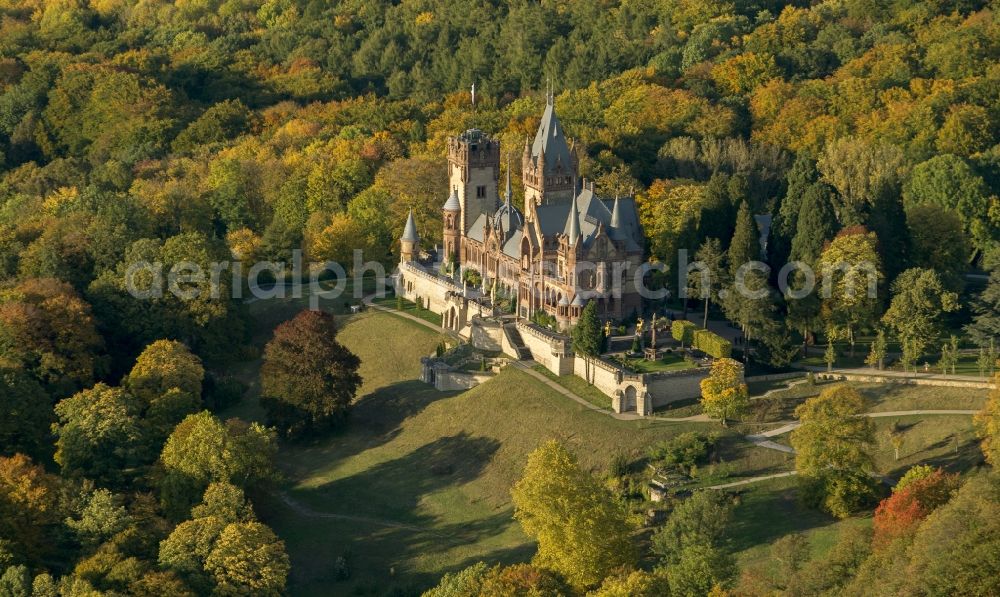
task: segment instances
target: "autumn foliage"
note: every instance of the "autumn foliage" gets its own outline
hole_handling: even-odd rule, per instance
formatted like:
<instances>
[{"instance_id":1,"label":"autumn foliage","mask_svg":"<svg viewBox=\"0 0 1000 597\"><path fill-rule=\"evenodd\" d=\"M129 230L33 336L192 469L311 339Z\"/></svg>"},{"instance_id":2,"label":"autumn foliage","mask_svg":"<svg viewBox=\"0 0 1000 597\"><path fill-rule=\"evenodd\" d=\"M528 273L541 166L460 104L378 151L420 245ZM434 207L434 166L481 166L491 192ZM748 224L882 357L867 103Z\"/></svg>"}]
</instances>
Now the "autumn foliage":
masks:
<instances>
[{"instance_id":1,"label":"autumn foliage","mask_svg":"<svg viewBox=\"0 0 1000 597\"><path fill-rule=\"evenodd\" d=\"M269 419L285 435L293 436L327 427L344 417L361 383L358 371L360 359L335 340L337 331L333 316L328 313L306 310L275 329L274 338L266 345L261 375L262 401L267 409Z\"/></svg>"},{"instance_id":2,"label":"autumn foliage","mask_svg":"<svg viewBox=\"0 0 1000 597\"><path fill-rule=\"evenodd\" d=\"M947 474L939 468L922 477L916 479L897 489L876 508L873 523L874 532L873 545L877 548L885 547L897 539L913 533L919 525L933 510L947 502L959 486L958 474Z\"/></svg>"}]
</instances>

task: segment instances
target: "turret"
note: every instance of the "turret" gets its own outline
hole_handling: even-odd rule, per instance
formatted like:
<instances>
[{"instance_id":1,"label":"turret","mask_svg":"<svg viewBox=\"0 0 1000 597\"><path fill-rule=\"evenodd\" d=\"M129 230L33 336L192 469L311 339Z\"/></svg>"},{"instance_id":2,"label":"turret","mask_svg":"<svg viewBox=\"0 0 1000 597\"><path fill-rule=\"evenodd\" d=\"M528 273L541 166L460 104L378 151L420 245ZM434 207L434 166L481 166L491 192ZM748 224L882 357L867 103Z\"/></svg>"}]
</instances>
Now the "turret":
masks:
<instances>
[{"instance_id":1,"label":"turret","mask_svg":"<svg viewBox=\"0 0 1000 597\"><path fill-rule=\"evenodd\" d=\"M416 225L414 220L412 208L411 207L400 241L400 254L402 262L412 262L419 249L419 236L416 230Z\"/></svg>"},{"instance_id":2,"label":"turret","mask_svg":"<svg viewBox=\"0 0 1000 597\"><path fill-rule=\"evenodd\" d=\"M452 260L458 261L459 257L461 231L460 227L461 223L461 204L458 197L458 193L457 189L452 189L451 193L442 208L443 234L444 255L442 256L445 261Z\"/></svg>"},{"instance_id":3,"label":"turret","mask_svg":"<svg viewBox=\"0 0 1000 597\"><path fill-rule=\"evenodd\" d=\"M621 229L623 220L621 210L619 197L616 195L613 206L609 226L610 230L608 232L610 237L616 240L622 238L625 232Z\"/></svg>"}]
</instances>

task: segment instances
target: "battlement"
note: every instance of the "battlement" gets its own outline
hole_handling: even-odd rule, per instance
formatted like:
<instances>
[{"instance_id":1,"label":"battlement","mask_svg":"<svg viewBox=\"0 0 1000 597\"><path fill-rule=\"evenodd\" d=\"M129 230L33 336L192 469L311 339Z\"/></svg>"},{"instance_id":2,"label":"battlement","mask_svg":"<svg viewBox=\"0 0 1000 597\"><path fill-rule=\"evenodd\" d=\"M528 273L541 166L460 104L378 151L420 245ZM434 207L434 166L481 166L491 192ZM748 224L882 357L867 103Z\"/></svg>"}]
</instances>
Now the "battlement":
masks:
<instances>
[{"instance_id":1,"label":"battlement","mask_svg":"<svg viewBox=\"0 0 1000 597\"><path fill-rule=\"evenodd\" d=\"M448 137L448 158L450 162L474 168L485 168L492 167L499 168L500 158L500 143L481 130L477 129L470 129L455 137Z\"/></svg>"}]
</instances>

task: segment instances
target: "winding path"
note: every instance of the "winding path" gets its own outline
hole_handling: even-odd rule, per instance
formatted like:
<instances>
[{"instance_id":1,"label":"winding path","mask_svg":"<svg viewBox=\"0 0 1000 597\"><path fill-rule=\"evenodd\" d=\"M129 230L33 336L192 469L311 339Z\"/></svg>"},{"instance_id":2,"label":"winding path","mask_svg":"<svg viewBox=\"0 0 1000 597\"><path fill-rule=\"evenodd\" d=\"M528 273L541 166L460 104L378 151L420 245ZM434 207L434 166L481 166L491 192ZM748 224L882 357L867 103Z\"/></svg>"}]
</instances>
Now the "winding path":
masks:
<instances>
[{"instance_id":1,"label":"winding path","mask_svg":"<svg viewBox=\"0 0 1000 597\"><path fill-rule=\"evenodd\" d=\"M644 420L652 419L673 422L696 422L709 423L715 421L704 414L673 418L654 415L644 417L633 413L615 413L591 403L565 387L533 369L532 365L535 361L512 361L515 367L533 377L554 391L574 401L588 409L611 417L617 420ZM778 451L789 454L794 454L794 448L769 439L790 432L801 425L799 421L788 421L777 428L755 434L748 435L744 438L757 447ZM940 409L936 410L912 410L863 413L865 417L874 418L913 416L961 415L970 416L977 414L978 410L957 410ZM456 334L410 314L373 303L374 294L362 299L365 305L376 310L388 312L411 320L441 333L448 333L457 338ZM788 471L779 473L748 478L728 483L711 486L706 489L725 489L795 475L797 471ZM401 528L416 528L390 522L351 516L320 513L313 513L318 516L363 521ZM790 381L785 387L774 388L752 399L764 398L774 393L781 392L806 381L806 379ZM294 509L305 507L298 504L285 494L280 494L284 502ZM306 510L296 510L307 516Z\"/></svg>"}]
</instances>

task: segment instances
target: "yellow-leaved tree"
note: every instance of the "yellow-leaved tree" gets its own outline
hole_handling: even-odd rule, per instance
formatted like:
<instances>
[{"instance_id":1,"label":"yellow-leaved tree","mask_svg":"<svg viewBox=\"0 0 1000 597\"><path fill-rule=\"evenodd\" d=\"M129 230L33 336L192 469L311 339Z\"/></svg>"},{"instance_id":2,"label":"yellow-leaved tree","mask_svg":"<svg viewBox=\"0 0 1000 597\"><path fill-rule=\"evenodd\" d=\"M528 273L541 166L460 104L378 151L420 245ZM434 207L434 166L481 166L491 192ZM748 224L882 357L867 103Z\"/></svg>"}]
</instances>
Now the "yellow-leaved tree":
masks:
<instances>
[{"instance_id":1,"label":"yellow-leaved tree","mask_svg":"<svg viewBox=\"0 0 1000 597\"><path fill-rule=\"evenodd\" d=\"M861 416L865 409L864 397L852 387L840 385L827 389L798 407L795 412L801 423L791 434L791 443L796 452L796 469L806 500L840 518L845 518L874 495L871 475L875 465L869 451L874 443L874 425L870 419Z\"/></svg>"},{"instance_id":2,"label":"yellow-leaved tree","mask_svg":"<svg viewBox=\"0 0 1000 597\"><path fill-rule=\"evenodd\" d=\"M533 564L561 573L575 588L584 589L598 585L616 568L635 563L634 546L630 537L632 527L621 504L587 472L581 469L574 455L556 440L549 440L530 453L523 476L514 486L512 493L515 509L514 517L519 521L526 534L537 540L538 548Z\"/></svg>"},{"instance_id":3,"label":"yellow-leaved tree","mask_svg":"<svg viewBox=\"0 0 1000 597\"><path fill-rule=\"evenodd\" d=\"M743 369L741 364L732 359L720 358L713 362L709 376L701 381L701 402L704 412L710 417L719 419L725 427L728 419L737 418L745 412L749 404L748 386L743 382Z\"/></svg>"},{"instance_id":4,"label":"yellow-leaved tree","mask_svg":"<svg viewBox=\"0 0 1000 597\"><path fill-rule=\"evenodd\" d=\"M877 320L880 303L878 293L879 285L883 278L881 261L878 251L878 240L875 233L859 226L842 229L823 250L819 259L822 303L822 317L830 336L848 339L853 357L856 335L858 331L872 328Z\"/></svg>"},{"instance_id":5,"label":"yellow-leaved tree","mask_svg":"<svg viewBox=\"0 0 1000 597\"><path fill-rule=\"evenodd\" d=\"M992 391L988 400L983 409L975 416L975 422L977 433L982 440L982 450L988 462L996 468L1000 468L1000 373L993 379L996 386Z\"/></svg>"}]
</instances>

